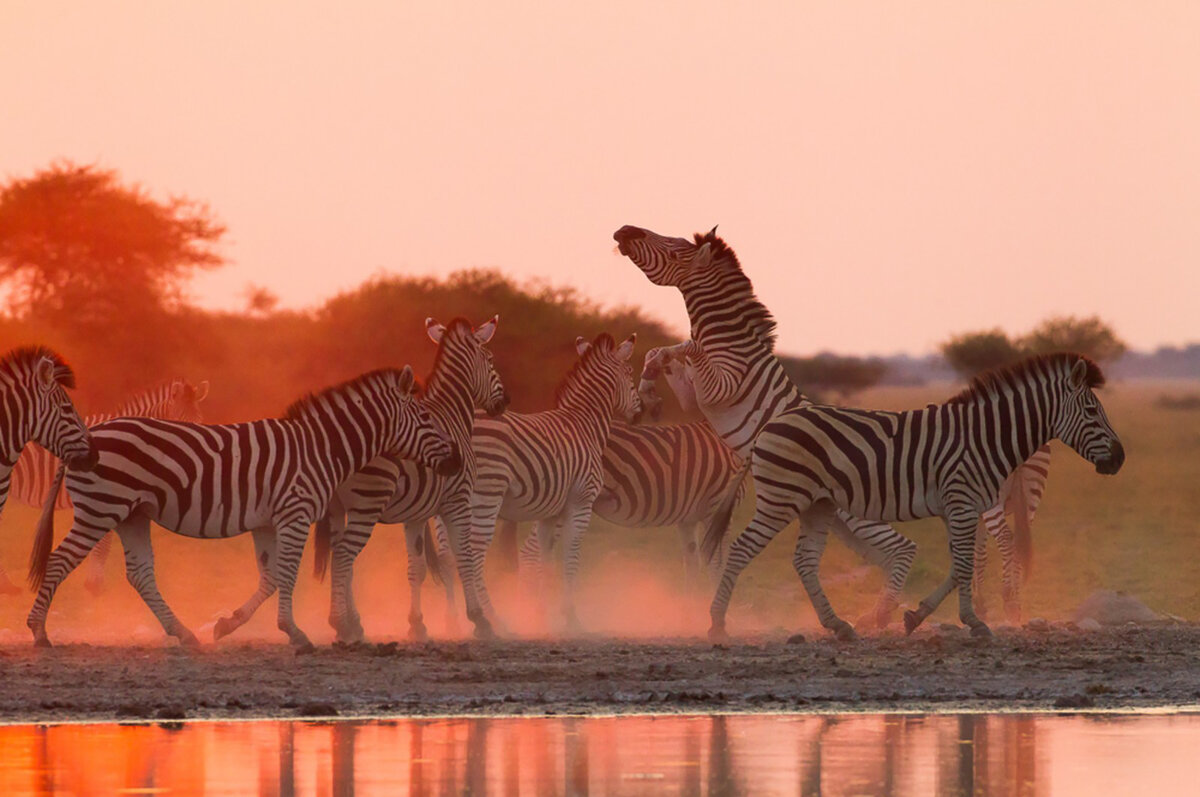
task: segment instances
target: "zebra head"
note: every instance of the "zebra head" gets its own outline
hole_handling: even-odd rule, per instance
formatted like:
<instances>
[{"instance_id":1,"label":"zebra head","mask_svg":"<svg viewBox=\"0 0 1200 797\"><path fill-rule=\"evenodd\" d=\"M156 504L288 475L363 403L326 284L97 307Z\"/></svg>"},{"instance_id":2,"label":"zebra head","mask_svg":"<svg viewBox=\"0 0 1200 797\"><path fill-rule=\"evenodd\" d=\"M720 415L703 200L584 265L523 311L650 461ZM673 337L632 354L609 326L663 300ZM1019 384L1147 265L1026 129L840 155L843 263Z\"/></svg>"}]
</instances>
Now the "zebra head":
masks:
<instances>
[{"instance_id":1,"label":"zebra head","mask_svg":"<svg viewBox=\"0 0 1200 797\"><path fill-rule=\"evenodd\" d=\"M85 471L93 469L98 461L98 453L93 444L91 436L66 391L76 385L72 369L55 353L43 347L29 347L12 352L0 364L0 371L9 383L9 397L3 401L10 411L16 410L9 418L10 428L6 430L17 453L27 440L33 440L64 461L71 469Z\"/></svg>"},{"instance_id":2,"label":"zebra head","mask_svg":"<svg viewBox=\"0 0 1200 797\"><path fill-rule=\"evenodd\" d=\"M471 395L475 407L481 408L493 417L503 414L509 403L509 396L495 368L493 355L485 346L493 338L498 322L498 314L474 330L466 319L455 319L446 327L431 318L426 319L427 334L439 347L437 363L446 363L449 367L444 369L435 364L434 371L444 371L449 379L460 379Z\"/></svg>"},{"instance_id":3,"label":"zebra head","mask_svg":"<svg viewBox=\"0 0 1200 797\"><path fill-rule=\"evenodd\" d=\"M184 379L177 378L170 381L168 385L166 402L164 408L163 417L174 420L199 423L203 420L202 413L198 405L207 395L209 388L209 382L205 380L194 386Z\"/></svg>"},{"instance_id":4,"label":"zebra head","mask_svg":"<svg viewBox=\"0 0 1200 797\"><path fill-rule=\"evenodd\" d=\"M636 332L617 345L608 333L602 333L591 344L582 337L576 338L576 350L581 359L568 379L568 386L574 381L594 384L609 402L613 416L622 415L629 423L637 423L640 419L643 409L641 398L635 387L631 358L636 341ZM571 379L578 372L577 380Z\"/></svg>"},{"instance_id":5,"label":"zebra head","mask_svg":"<svg viewBox=\"0 0 1200 797\"><path fill-rule=\"evenodd\" d=\"M462 468L462 458L458 448L450 438L435 422L424 404L416 395L417 387L411 367L406 365L402 371L394 372L395 380L387 386L390 394L387 398L394 402L395 422L390 435L385 437L383 451L385 455L403 459L410 459L430 468L439 475L448 476L456 473Z\"/></svg>"},{"instance_id":6,"label":"zebra head","mask_svg":"<svg viewBox=\"0 0 1200 797\"><path fill-rule=\"evenodd\" d=\"M716 227L706 235L698 234L692 239L663 236L648 230L630 225L626 225L617 230L613 236L619 252L628 257L644 272L650 281L657 285L681 287L691 279L707 271L715 255L728 250L716 235Z\"/></svg>"},{"instance_id":7,"label":"zebra head","mask_svg":"<svg viewBox=\"0 0 1200 797\"><path fill-rule=\"evenodd\" d=\"M1065 382L1055 416L1051 419L1054 436L1073 449L1085 459L1095 465L1099 474L1115 474L1120 470L1125 458L1123 447L1093 389L1104 385L1105 377L1096 364L1082 355L1061 355L1054 357L1063 363L1062 370L1066 370Z\"/></svg>"}]
</instances>

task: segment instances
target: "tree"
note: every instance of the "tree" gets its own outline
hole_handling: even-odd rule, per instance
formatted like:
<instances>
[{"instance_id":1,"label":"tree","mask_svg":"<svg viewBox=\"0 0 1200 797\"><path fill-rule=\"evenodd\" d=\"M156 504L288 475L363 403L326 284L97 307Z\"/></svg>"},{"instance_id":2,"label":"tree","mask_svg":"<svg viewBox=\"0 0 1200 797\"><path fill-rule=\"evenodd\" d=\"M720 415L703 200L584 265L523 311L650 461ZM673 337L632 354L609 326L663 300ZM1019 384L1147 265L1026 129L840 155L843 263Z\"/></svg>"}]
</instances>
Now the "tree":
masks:
<instances>
[{"instance_id":1,"label":"tree","mask_svg":"<svg viewBox=\"0 0 1200 797\"><path fill-rule=\"evenodd\" d=\"M1099 362L1112 361L1121 356L1127 349L1126 345L1105 322L1096 316L1079 319L1070 316L1048 318L1020 340L1021 348L1031 354L1067 351L1085 355Z\"/></svg>"},{"instance_id":2,"label":"tree","mask_svg":"<svg viewBox=\"0 0 1200 797\"><path fill-rule=\"evenodd\" d=\"M887 370L887 364L878 358L864 358L841 356L829 353L822 353L810 358L781 358L785 370L790 378L804 390L819 393L831 392L836 395L839 403L846 403L851 396L877 384Z\"/></svg>"},{"instance_id":3,"label":"tree","mask_svg":"<svg viewBox=\"0 0 1200 797\"><path fill-rule=\"evenodd\" d=\"M26 179L14 179L0 191L0 281L10 286L9 306L18 317L34 317L64 331L88 336L107 330L110 325L179 306L185 282L196 269L217 267L225 261L213 248L226 231L204 205L178 196L159 203L139 187L122 185L114 171L60 161Z\"/></svg>"},{"instance_id":4,"label":"tree","mask_svg":"<svg viewBox=\"0 0 1200 797\"><path fill-rule=\"evenodd\" d=\"M967 333L953 337L941 346L941 351L947 362L961 377L968 379L981 372L1011 363L1022 355L1021 349L1011 341L1003 331L998 328L990 331Z\"/></svg>"}]
</instances>

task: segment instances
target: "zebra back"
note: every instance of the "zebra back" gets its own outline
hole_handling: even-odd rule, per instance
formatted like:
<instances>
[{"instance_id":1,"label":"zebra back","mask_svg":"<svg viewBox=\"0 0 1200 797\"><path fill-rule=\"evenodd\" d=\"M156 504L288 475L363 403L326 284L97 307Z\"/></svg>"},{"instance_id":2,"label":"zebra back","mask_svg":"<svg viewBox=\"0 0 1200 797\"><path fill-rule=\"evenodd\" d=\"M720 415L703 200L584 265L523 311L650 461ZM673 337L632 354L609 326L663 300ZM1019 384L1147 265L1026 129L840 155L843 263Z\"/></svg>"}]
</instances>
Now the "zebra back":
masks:
<instances>
[{"instance_id":1,"label":"zebra back","mask_svg":"<svg viewBox=\"0 0 1200 797\"><path fill-rule=\"evenodd\" d=\"M204 381L195 386L181 378L174 378L132 395L113 412L88 415L83 422L89 427L120 417L143 417L198 422L203 418L198 404L207 396L208 382ZM59 460L44 448L31 442L21 454L13 470L11 491L13 496L22 503L30 506L43 507L60 466ZM54 509L63 510L72 507L67 491L59 491Z\"/></svg>"}]
</instances>

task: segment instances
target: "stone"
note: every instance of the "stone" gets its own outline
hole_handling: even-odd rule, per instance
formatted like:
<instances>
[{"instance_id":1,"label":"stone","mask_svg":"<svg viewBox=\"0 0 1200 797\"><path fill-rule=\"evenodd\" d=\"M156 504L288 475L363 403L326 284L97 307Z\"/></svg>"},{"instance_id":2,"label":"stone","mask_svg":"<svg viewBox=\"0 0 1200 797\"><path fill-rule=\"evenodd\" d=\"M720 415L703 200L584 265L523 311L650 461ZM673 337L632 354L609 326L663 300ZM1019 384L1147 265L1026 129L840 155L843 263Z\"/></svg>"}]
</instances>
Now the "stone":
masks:
<instances>
[{"instance_id":1,"label":"stone","mask_svg":"<svg viewBox=\"0 0 1200 797\"><path fill-rule=\"evenodd\" d=\"M1103 626L1118 626L1132 623L1138 625L1160 621L1162 617L1136 598L1123 593L1109 590L1097 590L1087 597L1080 605L1074 615L1075 622L1080 623L1087 619L1091 619Z\"/></svg>"}]
</instances>

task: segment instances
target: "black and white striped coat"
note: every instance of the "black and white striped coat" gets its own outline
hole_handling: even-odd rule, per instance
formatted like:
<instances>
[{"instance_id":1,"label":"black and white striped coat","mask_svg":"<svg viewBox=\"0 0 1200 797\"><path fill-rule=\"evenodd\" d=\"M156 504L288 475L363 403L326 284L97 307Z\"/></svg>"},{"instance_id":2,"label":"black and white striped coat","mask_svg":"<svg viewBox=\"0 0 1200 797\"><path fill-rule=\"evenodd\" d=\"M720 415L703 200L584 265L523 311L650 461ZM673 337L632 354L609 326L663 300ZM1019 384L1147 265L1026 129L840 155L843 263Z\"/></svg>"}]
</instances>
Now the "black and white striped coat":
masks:
<instances>
[{"instance_id":1,"label":"black and white striped coat","mask_svg":"<svg viewBox=\"0 0 1200 797\"><path fill-rule=\"evenodd\" d=\"M376 370L293 403L283 418L228 425L210 425L150 419L121 418L96 426L91 433L100 461L91 473L69 472L65 481L75 508L74 526L51 555L52 522L42 524L30 577L41 586L27 622L38 644L49 645L44 623L54 593L61 582L107 531L116 530L125 548L127 576L167 632L192 645L197 640L166 605L155 583L149 533L151 520L178 534L199 538L222 538L252 531L261 583L255 595L214 630L218 637L242 624L279 587L278 625L298 648L311 646L292 618L292 593L302 549L312 522L323 516L336 486L379 455L412 457L450 473L459 467L458 451L411 395L414 385L411 368Z\"/></svg>"},{"instance_id":2,"label":"black and white striped coat","mask_svg":"<svg viewBox=\"0 0 1200 797\"><path fill-rule=\"evenodd\" d=\"M476 408L497 417L510 403L487 346L498 326L498 315L475 329L464 319L455 319L445 327L427 318L426 330L439 349L422 401L433 420L462 451L463 465L457 474L443 476L410 460L379 458L338 486L327 529L318 524L316 561L319 575L325 562L321 543L326 534L331 536L333 568L330 619L339 641L358 641L364 633L354 600L352 582L354 561L378 523L404 524L408 551L408 571L411 599L409 615L411 637L423 639L427 634L421 610L420 591L426 571L424 532L431 517L440 516L448 528L456 560L466 563L469 559L463 546L469 540L471 516L470 504L476 469L471 440ZM479 607L469 580L463 580L469 616L479 616Z\"/></svg>"},{"instance_id":3,"label":"black and white striped coat","mask_svg":"<svg viewBox=\"0 0 1200 797\"><path fill-rule=\"evenodd\" d=\"M135 394L114 412L89 415L83 421L90 427L116 417L130 416L160 418L169 420L200 421L201 415L198 405L207 394L208 386L207 380L195 386L182 379L176 378ZM43 507L52 485L57 492L57 484L62 478L63 463L49 451L35 444L25 447L11 475L11 496L28 506ZM88 577L88 587L95 595L102 589L104 564L111 546L111 536L105 536L89 560L92 564ZM71 508L68 493L60 491L55 510L65 510ZM0 567L0 592L7 592L8 578Z\"/></svg>"},{"instance_id":4,"label":"black and white striped coat","mask_svg":"<svg viewBox=\"0 0 1200 797\"><path fill-rule=\"evenodd\" d=\"M676 346L653 350L647 354L641 385L648 408L661 401L654 392L655 381L672 360L681 363L700 410L726 444L744 461L759 431L780 413L809 403L787 375L774 352L774 318L756 296L733 251L713 232L690 239L665 237L641 228L626 225L613 234L620 252L630 258L654 284L676 287L683 295L691 324L691 339ZM888 525L839 513L834 533L860 555L888 571L884 589L873 610L862 621L864 625L886 625L896 605L916 552L915 544Z\"/></svg>"},{"instance_id":5,"label":"black and white striped coat","mask_svg":"<svg viewBox=\"0 0 1200 797\"><path fill-rule=\"evenodd\" d=\"M949 578L904 618L909 633L939 605L952 588L958 587L960 619L978 635L990 635L988 627L975 615L971 599L974 540L981 512L994 506L1006 479L1049 439L1059 438L1105 474L1117 473L1125 454L1093 390L1104 383L1098 366L1078 354L1037 356L977 377L967 390L943 404L906 412L867 411L814 405L787 411L766 426L753 445L751 460L756 496L755 517L732 546L712 609L712 637L723 639L726 609L737 575L774 535L797 517L804 521L800 545L819 551L832 514L839 509L859 517L895 521L940 516L947 525L952 565ZM836 615L827 601L814 603L824 626L840 633L850 626ZM714 546L721 533L720 513L705 538L706 546ZM802 579L816 581L816 565L799 573Z\"/></svg>"},{"instance_id":6,"label":"black and white striped coat","mask_svg":"<svg viewBox=\"0 0 1200 797\"><path fill-rule=\"evenodd\" d=\"M548 551L559 530L563 531L565 586L563 604L568 627L577 628L574 601L582 536L587 527L594 501L604 485L602 461L614 415L622 415L631 421L641 414L641 403L633 385L630 361L636 335L617 345L609 334L601 334L590 345L580 337L576 343L580 358L557 390L555 410L529 414L508 412L500 418L476 420L471 442L478 463L472 506L472 528L469 572L488 619L495 620L483 578L483 563L499 517L514 521L536 520L543 551ZM475 621L477 635L491 634L490 624Z\"/></svg>"}]
</instances>

